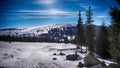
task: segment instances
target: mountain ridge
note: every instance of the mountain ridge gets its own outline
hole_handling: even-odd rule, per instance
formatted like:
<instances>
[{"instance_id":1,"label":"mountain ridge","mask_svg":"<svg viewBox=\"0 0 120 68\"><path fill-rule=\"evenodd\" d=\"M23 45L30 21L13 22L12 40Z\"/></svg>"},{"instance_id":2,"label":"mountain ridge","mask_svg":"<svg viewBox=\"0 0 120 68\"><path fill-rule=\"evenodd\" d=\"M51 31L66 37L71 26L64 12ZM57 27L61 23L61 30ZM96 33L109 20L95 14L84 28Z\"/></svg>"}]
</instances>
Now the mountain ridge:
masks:
<instances>
[{"instance_id":1,"label":"mountain ridge","mask_svg":"<svg viewBox=\"0 0 120 68\"><path fill-rule=\"evenodd\" d=\"M0 28L0 36L4 36L17 37L23 37L21 38L30 37L35 37L36 39L36 37L40 39L55 40L64 41L65 39L70 40L74 40L75 38L77 28L76 30L76 24L54 24L52 25L41 26L33 27L26 28L20 29L15 28L17 29L13 28L15 29L3 29L1 30ZM99 26L96 26L95 24L95 28L97 32L99 30Z\"/></svg>"}]
</instances>

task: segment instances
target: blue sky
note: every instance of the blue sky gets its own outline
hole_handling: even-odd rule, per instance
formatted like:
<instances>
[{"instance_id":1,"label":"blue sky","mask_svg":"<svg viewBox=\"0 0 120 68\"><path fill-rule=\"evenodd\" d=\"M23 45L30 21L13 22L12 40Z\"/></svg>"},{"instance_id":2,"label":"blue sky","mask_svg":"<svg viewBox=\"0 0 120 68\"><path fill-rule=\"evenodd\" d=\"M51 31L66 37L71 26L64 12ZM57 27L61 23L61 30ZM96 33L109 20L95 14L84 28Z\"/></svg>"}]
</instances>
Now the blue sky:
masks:
<instances>
[{"instance_id":1,"label":"blue sky","mask_svg":"<svg viewBox=\"0 0 120 68\"><path fill-rule=\"evenodd\" d=\"M104 20L107 26L108 25L110 24L110 20L109 11L110 6L114 6L117 5L116 1L114 0L0 0L0 28L17 28L32 27L44 25L55 24L62 24L77 23L78 15L78 11L81 10L83 20L84 24L86 20L86 11L89 5L90 6L92 7L93 17L94 22L93 23L97 25L101 25L101 24Z\"/></svg>"}]
</instances>

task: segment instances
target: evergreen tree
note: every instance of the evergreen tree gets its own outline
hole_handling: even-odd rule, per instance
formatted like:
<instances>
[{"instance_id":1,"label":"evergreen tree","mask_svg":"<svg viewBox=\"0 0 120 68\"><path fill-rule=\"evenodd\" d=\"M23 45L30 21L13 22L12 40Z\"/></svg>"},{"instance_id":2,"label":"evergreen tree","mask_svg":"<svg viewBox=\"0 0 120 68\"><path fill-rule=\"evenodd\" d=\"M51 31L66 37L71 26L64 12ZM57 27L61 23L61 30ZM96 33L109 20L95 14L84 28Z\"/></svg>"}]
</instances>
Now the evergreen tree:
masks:
<instances>
[{"instance_id":1,"label":"evergreen tree","mask_svg":"<svg viewBox=\"0 0 120 68\"><path fill-rule=\"evenodd\" d=\"M104 24L104 22L100 28L100 30L96 40L96 52L104 58L110 58L109 50L110 48L110 43L108 37L109 32L108 34L108 29Z\"/></svg>"},{"instance_id":2,"label":"evergreen tree","mask_svg":"<svg viewBox=\"0 0 120 68\"><path fill-rule=\"evenodd\" d=\"M77 34L76 38L77 42L77 46L80 47L80 48L82 52L82 47L84 44L84 28L81 16L81 12L79 11L78 17L79 16L77 27Z\"/></svg>"},{"instance_id":3,"label":"evergreen tree","mask_svg":"<svg viewBox=\"0 0 120 68\"><path fill-rule=\"evenodd\" d=\"M110 52L112 56L112 57L118 64L119 66L120 64L120 9L116 7L111 7L110 13L112 22L111 23L111 36L110 34L111 48Z\"/></svg>"},{"instance_id":4,"label":"evergreen tree","mask_svg":"<svg viewBox=\"0 0 120 68\"><path fill-rule=\"evenodd\" d=\"M118 4L120 4L120 0L117 0Z\"/></svg>"},{"instance_id":5,"label":"evergreen tree","mask_svg":"<svg viewBox=\"0 0 120 68\"><path fill-rule=\"evenodd\" d=\"M86 13L87 18L85 32L85 42L88 47L88 50L93 51L94 51L95 39L95 34L94 25L91 23L95 21L93 20L92 19L92 10L90 6L89 7Z\"/></svg>"}]
</instances>

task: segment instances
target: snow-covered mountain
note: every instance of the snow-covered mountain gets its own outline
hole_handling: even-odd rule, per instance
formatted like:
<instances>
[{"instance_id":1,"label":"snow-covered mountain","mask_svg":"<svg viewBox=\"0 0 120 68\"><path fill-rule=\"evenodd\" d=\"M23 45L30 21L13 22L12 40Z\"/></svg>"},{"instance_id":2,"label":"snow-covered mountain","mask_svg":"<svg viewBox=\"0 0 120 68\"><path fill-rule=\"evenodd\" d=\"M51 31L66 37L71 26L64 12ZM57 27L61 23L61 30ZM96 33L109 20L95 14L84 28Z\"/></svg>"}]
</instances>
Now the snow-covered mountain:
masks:
<instances>
[{"instance_id":1,"label":"snow-covered mountain","mask_svg":"<svg viewBox=\"0 0 120 68\"><path fill-rule=\"evenodd\" d=\"M66 39L64 38L71 39L69 38L74 39L76 32L76 24L56 24L54 25L48 25L44 26L32 27L20 29L14 28L4 29L0 29L0 36L5 36L20 37L31 37L46 38L52 38L53 40L53 37L56 41L57 39L61 40ZM96 30L97 30L100 28L97 26L95 26Z\"/></svg>"},{"instance_id":2,"label":"snow-covered mountain","mask_svg":"<svg viewBox=\"0 0 120 68\"><path fill-rule=\"evenodd\" d=\"M17 36L36 36L49 33L50 34L52 30L52 32L63 31L67 30L71 28L73 28L77 25L75 24L62 24L64 25L60 24L57 24L53 25L49 25L45 26L33 27L20 29L14 28L4 29L0 29L0 35L4 35Z\"/></svg>"}]
</instances>

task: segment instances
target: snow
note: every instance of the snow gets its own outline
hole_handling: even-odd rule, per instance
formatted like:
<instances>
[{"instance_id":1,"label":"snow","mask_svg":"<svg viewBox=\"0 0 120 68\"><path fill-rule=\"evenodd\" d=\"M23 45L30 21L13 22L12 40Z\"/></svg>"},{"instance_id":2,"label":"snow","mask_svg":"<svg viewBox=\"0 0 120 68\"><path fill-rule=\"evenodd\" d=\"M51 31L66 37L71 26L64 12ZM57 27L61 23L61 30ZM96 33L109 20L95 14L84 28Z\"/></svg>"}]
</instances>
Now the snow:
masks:
<instances>
[{"instance_id":1,"label":"snow","mask_svg":"<svg viewBox=\"0 0 120 68\"><path fill-rule=\"evenodd\" d=\"M66 55L70 54L74 54L75 52L75 50L69 50L76 47L74 44L57 43L46 43L42 42L44 43L34 42L11 42L13 43L8 42L4 42L0 41L0 67L15 68L77 68L78 62L81 61L83 62L83 58L88 54L83 54L79 53L79 54L81 57L79 60L73 61L66 60L66 56L54 55L52 54L54 53L59 54L61 52L66 54ZM109 64L109 63L113 63L110 61L101 59L99 60L104 61ZM52 60L53 58L57 58L57 60ZM85 50L85 47L84 48Z\"/></svg>"},{"instance_id":2,"label":"snow","mask_svg":"<svg viewBox=\"0 0 120 68\"><path fill-rule=\"evenodd\" d=\"M64 44L60 43L62 44L52 43L37 43L25 42L27 43L15 42L10 43L8 42L0 42L0 66L6 67L19 68L23 67L24 68L34 68L38 67L39 68L41 66L43 68L49 67L50 68L68 68L69 64L70 61L63 61L65 60L65 56L53 56L53 53L59 53L59 51L58 50L63 48L67 48L65 49L75 47L75 45L69 44ZM78 62L71 62L71 66L70 66L71 68L76 67L77 63ZM58 59L56 60L52 60L53 57L54 59L54 57ZM49 51L51 50L49 49L55 49L53 50ZM13 58L10 56L13 55ZM8 55L5 55L6 54Z\"/></svg>"},{"instance_id":3,"label":"snow","mask_svg":"<svg viewBox=\"0 0 120 68\"><path fill-rule=\"evenodd\" d=\"M53 29L58 28L61 30L63 30L64 27L74 27L77 25L75 24L55 24L53 25L46 25L42 26L30 27L25 28L21 29L9 30L10 29L6 30L8 29L4 30L0 30L0 35L12 35L17 36L30 35L32 37L33 36L37 36L42 34L49 33L47 32Z\"/></svg>"}]
</instances>

